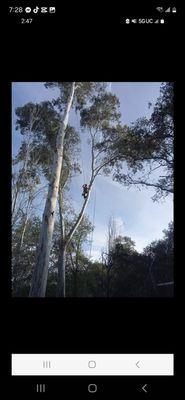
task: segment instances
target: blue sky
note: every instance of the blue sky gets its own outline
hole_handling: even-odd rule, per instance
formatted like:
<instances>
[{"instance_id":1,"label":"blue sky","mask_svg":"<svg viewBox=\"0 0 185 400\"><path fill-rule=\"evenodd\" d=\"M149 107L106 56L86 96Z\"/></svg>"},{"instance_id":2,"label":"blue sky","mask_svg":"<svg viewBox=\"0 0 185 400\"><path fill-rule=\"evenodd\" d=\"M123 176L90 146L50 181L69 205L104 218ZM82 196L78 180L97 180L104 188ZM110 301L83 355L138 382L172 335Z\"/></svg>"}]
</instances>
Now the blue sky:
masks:
<instances>
[{"instance_id":1,"label":"blue sky","mask_svg":"<svg viewBox=\"0 0 185 400\"><path fill-rule=\"evenodd\" d=\"M111 177L99 176L96 180L87 210L89 217L92 223L95 196L96 198L96 204L92 251L91 254L93 259L98 259L101 254L101 249L106 246L107 223L111 215L116 219L119 233L126 236L130 236L135 241L137 250L140 251L153 240L161 238L163 235L162 231L167 228L168 224L173 218L173 204L172 197L168 197L163 201L153 202L151 198L155 192L153 188L139 190L134 187L128 189L117 183L112 181ZM121 120L123 124L130 124L140 117L144 116L149 117L152 111L152 107L148 110L148 102L154 104L159 94L160 82L111 82L110 86L112 93L117 95L120 101ZM38 102L51 99L57 96L58 91L46 89L42 83L25 82L13 83L12 102L13 109L30 101L34 102ZM70 198L77 212L82 204L81 187L83 183L83 176L79 175L72 179L70 193ZM85 173L85 178L88 184L89 163L88 146L86 142L86 138L81 133L83 162ZM13 130L13 153L16 154L20 144L20 135ZM78 128L79 124L76 115L73 111L70 117L70 123ZM86 246L87 253L89 255L90 247ZM15 120L15 116L13 112L13 127Z\"/></svg>"}]
</instances>

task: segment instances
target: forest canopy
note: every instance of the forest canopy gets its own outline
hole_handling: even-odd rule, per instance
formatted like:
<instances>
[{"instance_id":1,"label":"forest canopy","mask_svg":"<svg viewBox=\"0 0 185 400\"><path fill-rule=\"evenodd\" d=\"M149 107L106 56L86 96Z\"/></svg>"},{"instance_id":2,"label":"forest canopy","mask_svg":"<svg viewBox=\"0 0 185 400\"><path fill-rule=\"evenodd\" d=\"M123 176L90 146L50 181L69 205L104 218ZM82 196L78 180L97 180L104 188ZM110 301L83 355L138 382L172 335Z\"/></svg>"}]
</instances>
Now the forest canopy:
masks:
<instances>
[{"instance_id":1,"label":"forest canopy","mask_svg":"<svg viewBox=\"0 0 185 400\"><path fill-rule=\"evenodd\" d=\"M12 295L16 297L167 297L173 295L173 223L171 219L163 232L163 237L157 238L139 251L133 238L120 232L116 219L111 213L104 228L106 237L106 244L102 247L98 260L92 258L93 235L98 221L99 204L96 198L95 185L98 179L106 178L120 186L122 191L135 187L135 192L149 188L155 189L150 203L164 201L173 195L174 85L170 82L162 83L159 95L154 105L149 104L152 110L149 116L137 119L130 124L123 124L119 96L109 91L107 82L46 82L44 86L48 94L48 99L38 102L30 101L21 106L15 107L15 123L12 134L20 144L13 150L12 165ZM79 182L80 178L83 184L78 190L82 194L74 198L71 195L75 182ZM89 216L90 204L92 210ZM55 94L52 99L52 90Z\"/></svg>"}]
</instances>

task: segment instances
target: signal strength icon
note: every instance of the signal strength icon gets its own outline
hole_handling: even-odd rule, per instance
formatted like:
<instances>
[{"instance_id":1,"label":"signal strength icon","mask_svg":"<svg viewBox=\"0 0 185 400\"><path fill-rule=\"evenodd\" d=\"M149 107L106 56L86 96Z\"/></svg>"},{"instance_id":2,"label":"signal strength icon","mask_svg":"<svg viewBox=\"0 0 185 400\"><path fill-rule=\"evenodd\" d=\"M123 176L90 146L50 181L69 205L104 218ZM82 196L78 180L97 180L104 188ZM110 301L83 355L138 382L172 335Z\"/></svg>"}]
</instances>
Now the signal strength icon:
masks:
<instances>
[{"instance_id":1,"label":"signal strength icon","mask_svg":"<svg viewBox=\"0 0 185 400\"><path fill-rule=\"evenodd\" d=\"M155 23L159 23L159 19L157 19L154 23L157 24Z\"/></svg>"},{"instance_id":2,"label":"signal strength icon","mask_svg":"<svg viewBox=\"0 0 185 400\"><path fill-rule=\"evenodd\" d=\"M157 9L156 7L157 11L158 11L162 13L163 11L163 7L157 7Z\"/></svg>"},{"instance_id":3,"label":"signal strength icon","mask_svg":"<svg viewBox=\"0 0 185 400\"><path fill-rule=\"evenodd\" d=\"M168 13L171 12L171 8L170 7L164 11L166 12L164 13Z\"/></svg>"}]
</instances>

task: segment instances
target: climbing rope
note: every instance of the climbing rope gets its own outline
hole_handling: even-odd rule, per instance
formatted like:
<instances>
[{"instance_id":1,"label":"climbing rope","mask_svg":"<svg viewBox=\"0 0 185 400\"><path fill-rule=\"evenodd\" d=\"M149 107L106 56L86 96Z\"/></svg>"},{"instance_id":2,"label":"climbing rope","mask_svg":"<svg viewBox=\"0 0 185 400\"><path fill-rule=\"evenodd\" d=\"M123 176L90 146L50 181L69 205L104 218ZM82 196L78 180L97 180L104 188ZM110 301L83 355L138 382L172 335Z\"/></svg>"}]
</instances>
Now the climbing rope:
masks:
<instances>
[{"instance_id":1,"label":"climbing rope","mask_svg":"<svg viewBox=\"0 0 185 400\"><path fill-rule=\"evenodd\" d=\"M83 156L83 146L81 146L81 166L83 178L83 184L87 183L86 182L86 176L84 167ZM96 204L96 192L95 190L94 201L93 211L92 226L94 227L95 216ZM80 124L80 119L78 113L77 114L77 128L80 134L81 138L82 138L82 130ZM93 241L93 237L94 229L92 231L90 242L89 254L89 258L91 258L92 248ZM82 144L82 139L81 141Z\"/></svg>"},{"instance_id":2,"label":"climbing rope","mask_svg":"<svg viewBox=\"0 0 185 400\"><path fill-rule=\"evenodd\" d=\"M87 183L86 182L86 178L84 170L83 157L83 156L82 154L81 157L81 165L83 177L83 184ZM82 153L83 155L83 151Z\"/></svg>"},{"instance_id":3,"label":"climbing rope","mask_svg":"<svg viewBox=\"0 0 185 400\"><path fill-rule=\"evenodd\" d=\"M92 247L93 241L94 225L95 218L96 202L96 190L95 192L94 200L93 215L92 224L93 228L91 236L90 244L89 257L90 259L91 257Z\"/></svg>"},{"instance_id":4,"label":"climbing rope","mask_svg":"<svg viewBox=\"0 0 185 400\"><path fill-rule=\"evenodd\" d=\"M83 184L87 183L86 182L86 177L84 168L83 157L83 149L81 144L81 167L83 179ZM82 130L80 124L80 118L78 112L76 113L77 117L77 128L79 133L80 131L80 135L81 143L82 145Z\"/></svg>"}]
</instances>

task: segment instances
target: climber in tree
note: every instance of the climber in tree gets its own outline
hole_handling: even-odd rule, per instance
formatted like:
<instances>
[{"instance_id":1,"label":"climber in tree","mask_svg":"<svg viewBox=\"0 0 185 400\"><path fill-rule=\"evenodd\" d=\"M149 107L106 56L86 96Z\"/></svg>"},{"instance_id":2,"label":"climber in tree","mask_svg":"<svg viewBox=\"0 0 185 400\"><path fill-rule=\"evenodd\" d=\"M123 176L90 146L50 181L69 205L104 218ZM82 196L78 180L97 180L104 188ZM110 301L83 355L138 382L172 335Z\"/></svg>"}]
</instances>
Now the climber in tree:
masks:
<instances>
[{"instance_id":1,"label":"climber in tree","mask_svg":"<svg viewBox=\"0 0 185 400\"><path fill-rule=\"evenodd\" d=\"M89 189L87 184L85 184L82 186L83 190L82 196L83 196L85 200L86 196L87 198L88 192Z\"/></svg>"}]
</instances>

